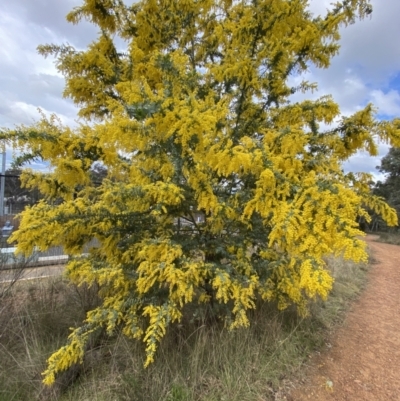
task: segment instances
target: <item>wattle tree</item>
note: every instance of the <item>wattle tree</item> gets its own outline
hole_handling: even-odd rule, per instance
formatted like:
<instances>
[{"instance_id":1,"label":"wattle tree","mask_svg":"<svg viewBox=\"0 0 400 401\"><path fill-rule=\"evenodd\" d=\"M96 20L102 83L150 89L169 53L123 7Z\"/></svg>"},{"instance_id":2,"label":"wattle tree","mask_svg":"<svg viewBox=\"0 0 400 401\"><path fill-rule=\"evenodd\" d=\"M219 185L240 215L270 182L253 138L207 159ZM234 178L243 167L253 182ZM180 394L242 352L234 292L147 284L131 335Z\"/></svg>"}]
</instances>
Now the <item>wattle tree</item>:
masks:
<instances>
[{"instance_id":1,"label":"wattle tree","mask_svg":"<svg viewBox=\"0 0 400 401\"><path fill-rule=\"evenodd\" d=\"M40 45L41 54L55 56L58 69L66 79L65 95L80 107L81 124L74 129L61 125L55 116L41 119L36 124L3 131L1 136L22 153L15 164L21 166L35 159L46 161L52 168L50 174L25 169L21 179L28 188L39 188L45 199L23 212L20 228L12 237L21 252L29 254L36 245L42 250L61 245L72 258L66 269L68 278L75 284L99 285L102 302L70 336L67 344L50 357L44 382L51 385L57 373L82 359L89 335L102 328L111 333L120 328L125 335L145 342L147 367L154 359L157 345L170 325L181 320L187 305L225 305L223 318L229 329L250 325L248 314L258 301L275 302L279 310L295 304L302 315L307 313L307 304L317 297L326 298L332 287L332 278L324 262L324 256L335 253L356 261L368 259L356 219L369 216L364 207L372 208L391 225L397 225L396 212L369 191L369 174L345 174L341 164L361 149L376 156L378 139L400 146L400 120L376 121L372 104L349 117L342 117L338 105L328 95L315 100L291 101L292 94L314 90L317 85L303 81L296 87L289 86L289 77L299 76L311 66L325 69L339 49L339 28L372 13L367 0L345 0L337 2L323 17L310 14L306 0L143 0L128 6L121 0L86 0L66 17L74 24L85 18L99 27L99 37L82 51L67 45ZM100 245L83 256L83 247L95 237ZM101 180L92 180L93 165L102 166Z\"/></svg>"}]
</instances>

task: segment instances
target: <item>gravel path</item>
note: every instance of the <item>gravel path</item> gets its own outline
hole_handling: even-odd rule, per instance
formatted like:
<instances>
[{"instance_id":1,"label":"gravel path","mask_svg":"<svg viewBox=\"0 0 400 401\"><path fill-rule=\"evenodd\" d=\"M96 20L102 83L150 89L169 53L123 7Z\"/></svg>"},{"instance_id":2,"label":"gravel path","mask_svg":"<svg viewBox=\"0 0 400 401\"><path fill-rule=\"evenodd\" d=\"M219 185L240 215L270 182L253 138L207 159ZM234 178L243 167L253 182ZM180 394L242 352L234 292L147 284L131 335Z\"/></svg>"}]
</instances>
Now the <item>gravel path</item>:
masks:
<instances>
[{"instance_id":1,"label":"gravel path","mask_svg":"<svg viewBox=\"0 0 400 401\"><path fill-rule=\"evenodd\" d=\"M293 392L287 399L291 401L303 401L307 400L326 401L400 401L400 247L382 243L375 242L376 237L370 235L366 239L377 262L372 267L369 273L369 282L366 289L352 308L347 317L345 323L334 336L331 348L312 360L309 376L305 384Z\"/></svg>"}]
</instances>

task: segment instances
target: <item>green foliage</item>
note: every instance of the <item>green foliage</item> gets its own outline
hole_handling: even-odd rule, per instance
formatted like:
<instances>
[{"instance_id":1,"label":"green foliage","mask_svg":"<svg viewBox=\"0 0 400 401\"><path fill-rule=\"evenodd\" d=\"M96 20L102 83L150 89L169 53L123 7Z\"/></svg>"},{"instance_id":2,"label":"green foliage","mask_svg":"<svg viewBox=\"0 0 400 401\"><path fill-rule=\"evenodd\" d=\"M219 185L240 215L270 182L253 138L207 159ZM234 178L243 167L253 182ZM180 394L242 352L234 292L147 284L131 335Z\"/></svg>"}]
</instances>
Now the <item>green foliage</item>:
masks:
<instances>
[{"instance_id":1,"label":"green foliage","mask_svg":"<svg viewBox=\"0 0 400 401\"><path fill-rule=\"evenodd\" d=\"M398 219L400 216L400 155L399 148L391 147L387 155L382 158L380 166L376 166L379 172L383 173L385 176L384 181L370 182L372 192L375 196L379 197L389 204L396 212ZM370 218L370 222L368 223L363 219L361 217L360 222L363 227L373 232L389 232L394 233L398 231L398 228L388 225L382 217L375 211L367 208ZM388 235L382 237L390 238L390 235Z\"/></svg>"},{"instance_id":2,"label":"green foliage","mask_svg":"<svg viewBox=\"0 0 400 401\"><path fill-rule=\"evenodd\" d=\"M161 1L144 0L128 6L120 0L86 0L66 17L75 24L84 18L100 27L99 38L81 52L69 46L44 45L38 48L42 54L56 56L58 69L66 78L65 94L77 103L84 122L74 130L63 126L54 115L31 126L5 131L0 137L25 150L23 162L35 159L46 160L53 172L45 174L26 169L21 177L27 188L38 188L46 198L23 213L20 229L13 236L21 252L30 253L36 245L43 250L59 244L73 257L67 268L68 278L77 285L99 285L102 305L88 312L83 326L71 332L67 345L50 357L44 381L52 384L57 373L83 358L86 341L101 327L111 334L120 329L127 336L146 342L145 367L153 362L157 347L169 326L182 321L187 308L206 303L220 311L220 318L229 329L250 326L249 313L260 300L274 303L282 310L293 304L301 314L306 315L308 303L318 297L326 299L334 281L324 262L324 255L344 253L345 258L359 261L368 258L355 219L368 216L363 204L380 214L391 225L397 224L397 215L382 199L370 193L368 174L344 174L340 164L361 149L377 155L375 137L400 146L400 120L376 122L371 104L349 117L341 117L338 105L328 96L313 101L289 102L293 92L313 90L316 85L305 81L293 89L288 83L289 76L302 73L311 65L325 69L338 50L339 28L372 12L366 0L348 0L336 3L324 16L312 17L304 0L248 1L212 0ZM101 183L94 183L92 168L97 163L105 168ZM101 245L82 257L84 245L96 237ZM114 41L118 37L125 41L124 53L118 50ZM320 130L320 124L339 123L326 131Z\"/></svg>"},{"instance_id":3,"label":"green foliage","mask_svg":"<svg viewBox=\"0 0 400 401\"><path fill-rule=\"evenodd\" d=\"M396 209L398 216L400 216L400 149L392 147L387 155L383 157L381 161L381 165L377 167L380 172L386 174L386 178L384 182L378 181L374 189L374 193L379 196L383 197L392 207Z\"/></svg>"}]
</instances>

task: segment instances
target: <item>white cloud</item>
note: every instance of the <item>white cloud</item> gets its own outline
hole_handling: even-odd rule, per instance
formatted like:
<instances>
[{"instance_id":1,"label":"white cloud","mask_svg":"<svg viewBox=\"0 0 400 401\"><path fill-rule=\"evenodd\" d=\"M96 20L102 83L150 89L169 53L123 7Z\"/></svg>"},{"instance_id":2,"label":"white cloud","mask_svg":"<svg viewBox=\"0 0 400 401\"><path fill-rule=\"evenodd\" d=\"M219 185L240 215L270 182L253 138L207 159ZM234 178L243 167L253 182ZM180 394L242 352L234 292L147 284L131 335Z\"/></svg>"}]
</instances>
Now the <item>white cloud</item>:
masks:
<instances>
[{"instance_id":1,"label":"white cloud","mask_svg":"<svg viewBox=\"0 0 400 401\"><path fill-rule=\"evenodd\" d=\"M347 68L351 68L358 73L364 82L375 85L385 85L394 74L400 70L400 47L397 39L400 33L400 26L398 23L398 16L400 13L400 2L397 0L387 0L384 2L380 0L371 0L373 11L372 15L345 28L341 29L341 45L340 54L333 59L331 69L331 73L338 73L342 74ZM330 7L331 0L312 0L310 3L310 10L316 14L320 14L324 15L326 8Z\"/></svg>"},{"instance_id":2,"label":"white cloud","mask_svg":"<svg viewBox=\"0 0 400 401\"><path fill-rule=\"evenodd\" d=\"M400 24L398 24L398 16L400 12L400 0L388 0L384 2L377 0L371 0L373 7L373 12L372 16L347 27L341 30L340 53L331 60L331 64L328 70L322 70L311 67L309 72L303 77L311 82L317 82L320 89L311 96L307 93L306 98L317 98L323 95L331 94L334 100L339 104L343 115L350 115L363 107L368 103L373 103L378 109L379 117L392 118L400 115L400 97L398 88L391 87L393 80L400 73L400 47L397 40L400 36ZM389 146L385 144L379 144L379 156L374 158L361 151L344 164L345 171L365 171L373 174L376 179L383 179L382 175L376 170L376 166L380 164L381 157L387 154ZM331 0L311 0L309 8L314 15L324 15L332 2ZM297 94L292 100L296 101L305 97ZM296 77L297 82L300 77Z\"/></svg>"},{"instance_id":3,"label":"white cloud","mask_svg":"<svg viewBox=\"0 0 400 401\"><path fill-rule=\"evenodd\" d=\"M63 76L57 71L52 57L45 58L37 53L38 44L54 43L56 44L69 43L79 48L83 48L96 37L96 28L84 21L76 27L66 22L65 15L74 7L82 2L78 0L62 0L54 2L53 0L15 0L4 4L0 12L0 36L3 40L0 49L0 127L12 127L16 124L23 123L30 123L40 117L36 110L39 106L42 110L50 110L59 115L63 121L73 124L77 113L77 109L70 100L61 98L65 84Z\"/></svg>"},{"instance_id":4,"label":"white cloud","mask_svg":"<svg viewBox=\"0 0 400 401\"><path fill-rule=\"evenodd\" d=\"M19 121L20 124L28 125L33 123L38 120L39 115L40 115L38 107L34 105L19 101L10 104L9 107L10 111L10 115L15 121ZM67 116L60 113L56 113L53 111L41 107L40 112L44 114L47 118L52 114L57 114L58 118L59 118L63 125L70 126L76 125L75 124L74 120Z\"/></svg>"},{"instance_id":5,"label":"white cloud","mask_svg":"<svg viewBox=\"0 0 400 401\"><path fill-rule=\"evenodd\" d=\"M389 92L385 93L381 90L373 90L370 95L371 99L374 104L378 109L379 114L392 117L396 116L400 117L400 96L399 92L394 90L390 90Z\"/></svg>"},{"instance_id":6,"label":"white cloud","mask_svg":"<svg viewBox=\"0 0 400 401\"><path fill-rule=\"evenodd\" d=\"M310 0L309 3L309 10L315 15L322 15L326 14L326 11L332 7L330 7L331 1L329 0Z\"/></svg>"}]
</instances>

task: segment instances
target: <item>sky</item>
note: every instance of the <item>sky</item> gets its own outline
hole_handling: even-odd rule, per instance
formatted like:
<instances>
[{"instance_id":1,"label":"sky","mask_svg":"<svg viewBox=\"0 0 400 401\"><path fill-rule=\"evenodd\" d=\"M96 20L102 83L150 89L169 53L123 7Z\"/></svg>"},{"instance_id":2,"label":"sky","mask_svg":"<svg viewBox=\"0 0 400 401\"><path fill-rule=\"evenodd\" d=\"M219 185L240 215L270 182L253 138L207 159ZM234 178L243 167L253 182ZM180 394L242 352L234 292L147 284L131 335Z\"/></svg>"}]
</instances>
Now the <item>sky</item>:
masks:
<instances>
[{"instance_id":1,"label":"sky","mask_svg":"<svg viewBox=\"0 0 400 401\"><path fill-rule=\"evenodd\" d=\"M37 54L36 47L40 44L52 43L57 44L68 43L82 50L96 37L97 28L84 21L76 26L66 22L65 16L73 7L81 4L80 0L9 0L2 4L0 14L0 127L11 128L18 124L30 124L39 118L38 107L46 113L56 113L65 125L77 125L77 109L71 101L62 97L64 79L56 70L53 58L46 59ZM397 19L400 14L400 0L372 0L373 12L371 17L341 30L341 53L333 59L330 68L326 70L311 69L306 75L307 80L318 83L318 92L309 97L316 98L330 93L340 106L343 115L349 115L371 102L378 108L378 118L383 119L390 119L400 116L400 26ZM373 173L378 180L384 177L376 171L376 166L380 164L380 158L388 152L389 147L381 143L379 157L372 158L365 154L358 154L344 165L345 171L363 171ZM310 0L310 10L315 14L324 14L331 0ZM11 151L7 151L7 166L11 160Z\"/></svg>"}]
</instances>

